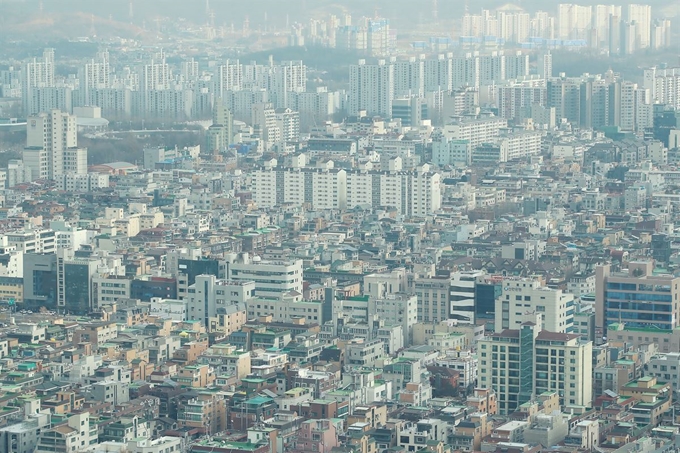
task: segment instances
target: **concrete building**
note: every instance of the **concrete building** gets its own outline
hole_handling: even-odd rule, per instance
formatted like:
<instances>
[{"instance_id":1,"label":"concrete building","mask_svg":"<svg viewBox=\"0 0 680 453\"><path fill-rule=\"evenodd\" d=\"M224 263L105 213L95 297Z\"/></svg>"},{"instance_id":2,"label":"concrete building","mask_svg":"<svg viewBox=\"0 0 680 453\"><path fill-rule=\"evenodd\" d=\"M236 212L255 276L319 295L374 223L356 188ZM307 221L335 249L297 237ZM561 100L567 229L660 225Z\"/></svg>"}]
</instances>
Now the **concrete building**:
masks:
<instances>
[{"instance_id":1,"label":"concrete building","mask_svg":"<svg viewBox=\"0 0 680 453\"><path fill-rule=\"evenodd\" d=\"M610 264L596 268L596 298L595 305L597 326L605 328L611 323L624 323L631 328L649 328L664 331L674 330L679 324L679 314L676 302L680 293L680 278L669 275L658 275L654 273L654 263L650 261L628 263L628 269L621 272L612 272Z\"/></svg>"},{"instance_id":2,"label":"concrete building","mask_svg":"<svg viewBox=\"0 0 680 453\"><path fill-rule=\"evenodd\" d=\"M76 117L56 109L46 113L45 112L30 117L27 121L27 142L24 163L31 168L31 177L37 179L45 177L49 179L56 179L67 173L83 174L87 173L87 149L77 147L77 130Z\"/></svg>"},{"instance_id":3,"label":"concrete building","mask_svg":"<svg viewBox=\"0 0 680 453\"><path fill-rule=\"evenodd\" d=\"M569 421L561 412L556 411L549 414L539 414L535 415L529 427L524 432L524 441L529 444L534 445L538 444L543 445L557 445L565 439L569 432Z\"/></svg>"},{"instance_id":4,"label":"concrete building","mask_svg":"<svg viewBox=\"0 0 680 453\"><path fill-rule=\"evenodd\" d=\"M32 399L24 402L24 421L0 428L0 451L4 452L27 453L31 453L35 450L41 431L51 428L50 414L42 411L40 408L40 401L37 399Z\"/></svg>"},{"instance_id":5,"label":"concrete building","mask_svg":"<svg viewBox=\"0 0 680 453\"><path fill-rule=\"evenodd\" d=\"M259 208L268 208L288 204L300 206L308 202L314 209L345 209L347 205L346 192L347 192L346 173L345 169L323 168L262 168L253 172L252 176L253 190L253 199Z\"/></svg>"},{"instance_id":6,"label":"concrete building","mask_svg":"<svg viewBox=\"0 0 680 453\"><path fill-rule=\"evenodd\" d=\"M226 150L233 140L234 135L233 128L233 117L231 112L224 104L221 98L215 102L213 113L212 124L208 129L206 133L206 147L205 154Z\"/></svg>"},{"instance_id":7,"label":"concrete building","mask_svg":"<svg viewBox=\"0 0 680 453\"><path fill-rule=\"evenodd\" d=\"M97 425L91 421L89 412L85 411L68 417L66 424L57 426L50 429L44 430L40 433L35 452L46 453L68 453L97 444L98 440L98 434Z\"/></svg>"},{"instance_id":8,"label":"concrete building","mask_svg":"<svg viewBox=\"0 0 680 453\"><path fill-rule=\"evenodd\" d=\"M228 280L238 282L255 282L254 295L251 290L251 295L261 298L278 298L287 293L292 291L296 292L301 296L303 292L303 260L281 261L266 261L255 259L251 262L229 263L227 271Z\"/></svg>"},{"instance_id":9,"label":"concrete building","mask_svg":"<svg viewBox=\"0 0 680 453\"><path fill-rule=\"evenodd\" d=\"M680 391L680 353L674 352L669 353L664 353L656 355L650 359L648 363L644 365L646 374L654 376L659 380L670 383L674 392Z\"/></svg>"},{"instance_id":10,"label":"concrete building","mask_svg":"<svg viewBox=\"0 0 680 453\"><path fill-rule=\"evenodd\" d=\"M367 115L385 118L391 118L392 112L392 103L394 95L394 67L392 63L381 59L375 64L367 64L365 60L359 60L358 64L350 66L350 81L348 114L357 116L361 111L365 111Z\"/></svg>"},{"instance_id":11,"label":"concrete building","mask_svg":"<svg viewBox=\"0 0 680 453\"><path fill-rule=\"evenodd\" d=\"M500 129L507 127L507 120L503 118L489 117L490 118L462 119L457 121L444 127L442 133L452 140L463 140L467 141L472 149L477 147L484 143L490 142L498 138L500 134Z\"/></svg>"},{"instance_id":12,"label":"concrete building","mask_svg":"<svg viewBox=\"0 0 680 453\"><path fill-rule=\"evenodd\" d=\"M206 328L211 328L211 319L216 319L221 315L228 315L223 321L227 321L231 329L237 330L246 322L246 302L255 296L256 288L256 283L245 279L233 281L219 279L213 275L198 275L195 279L195 283L189 286L185 299L187 303L187 311L186 316L188 320L197 320L203 322Z\"/></svg>"},{"instance_id":13,"label":"concrete building","mask_svg":"<svg viewBox=\"0 0 680 453\"><path fill-rule=\"evenodd\" d=\"M533 322L520 325L518 330L511 329L496 333L479 342L479 386L484 387L490 386L497 391L499 414L510 414L524 403L546 391L558 391L560 396L560 404L565 408L589 407L592 401L592 388L589 384L592 376L592 343L581 341L579 335L563 333L555 333L539 329Z\"/></svg>"},{"instance_id":14,"label":"concrete building","mask_svg":"<svg viewBox=\"0 0 680 453\"><path fill-rule=\"evenodd\" d=\"M21 78L22 84L21 90L22 94L22 101L24 114L28 116L39 113L41 111L31 102L34 97L33 94L36 88L55 87L55 72L54 49L50 48L43 51L42 59L34 58L23 65Z\"/></svg>"},{"instance_id":15,"label":"concrete building","mask_svg":"<svg viewBox=\"0 0 680 453\"><path fill-rule=\"evenodd\" d=\"M534 319L537 315L541 317L543 328L552 332L568 333L573 331L574 313L574 296L569 293L564 293L558 289L553 289L543 286L540 281L528 279L503 279L501 298L496 301L495 316L495 331L499 333L506 329L518 329L525 321Z\"/></svg>"},{"instance_id":16,"label":"concrete building","mask_svg":"<svg viewBox=\"0 0 680 453\"><path fill-rule=\"evenodd\" d=\"M440 167L447 166L466 166L471 164L472 156L472 150L468 141L453 139L443 134L436 140L433 140L432 147L432 162Z\"/></svg>"}]
</instances>

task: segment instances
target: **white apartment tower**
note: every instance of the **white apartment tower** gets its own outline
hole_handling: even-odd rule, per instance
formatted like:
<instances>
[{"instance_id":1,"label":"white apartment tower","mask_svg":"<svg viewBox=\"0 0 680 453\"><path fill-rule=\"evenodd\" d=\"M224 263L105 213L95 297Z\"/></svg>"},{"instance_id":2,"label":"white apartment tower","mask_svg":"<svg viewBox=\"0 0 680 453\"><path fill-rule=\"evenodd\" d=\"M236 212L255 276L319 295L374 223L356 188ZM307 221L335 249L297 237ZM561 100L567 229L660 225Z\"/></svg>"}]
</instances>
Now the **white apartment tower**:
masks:
<instances>
[{"instance_id":1,"label":"white apartment tower","mask_svg":"<svg viewBox=\"0 0 680 453\"><path fill-rule=\"evenodd\" d=\"M394 77L395 93L397 97L408 96L414 96L421 97L424 95L425 73L425 57L422 55L418 57L412 57L407 60L394 62Z\"/></svg>"},{"instance_id":2,"label":"white apartment tower","mask_svg":"<svg viewBox=\"0 0 680 453\"><path fill-rule=\"evenodd\" d=\"M573 4L560 4L558 11L558 38L568 40L577 39L585 39L588 35L589 31L592 27L592 7Z\"/></svg>"},{"instance_id":3,"label":"white apartment tower","mask_svg":"<svg viewBox=\"0 0 680 453\"><path fill-rule=\"evenodd\" d=\"M98 90L110 88L110 79L109 56L108 51L97 52L96 57L83 65L80 69L79 74L79 84L81 105L96 105L101 107L95 100L96 96L94 91Z\"/></svg>"},{"instance_id":4,"label":"white apartment tower","mask_svg":"<svg viewBox=\"0 0 680 453\"><path fill-rule=\"evenodd\" d=\"M258 103L252 105L251 116L251 123L254 129L254 135L261 139L265 151L268 151L281 142L281 132L277 123L276 112L271 103Z\"/></svg>"},{"instance_id":5,"label":"white apartment tower","mask_svg":"<svg viewBox=\"0 0 680 453\"><path fill-rule=\"evenodd\" d=\"M217 72L217 94L221 97L225 97L228 91L241 91L243 88L243 65L237 60L227 60L224 64L219 66Z\"/></svg>"},{"instance_id":6,"label":"white apartment tower","mask_svg":"<svg viewBox=\"0 0 680 453\"><path fill-rule=\"evenodd\" d=\"M31 111L30 100L33 99L33 92L35 88L46 88L55 86L54 49L44 49L42 59L34 58L23 65L22 82L22 102L25 114L29 115L39 113L36 111Z\"/></svg>"},{"instance_id":7,"label":"white apartment tower","mask_svg":"<svg viewBox=\"0 0 680 453\"><path fill-rule=\"evenodd\" d=\"M30 165L32 177L54 179L68 173L83 174L87 172L87 149L77 147L77 134L76 117L59 110L53 110L49 112L29 117L27 123L27 146L24 154L26 165Z\"/></svg>"},{"instance_id":8,"label":"white apartment tower","mask_svg":"<svg viewBox=\"0 0 680 453\"><path fill-rule=\"evenodd\" d=\"M376 115L386 118L390 118L392 114L392 102L394 94L394 67L392 63L383 59L379 60L376 64L366 64L366 60L361 59L357 65L350 65L350 79L349 108L348 110L350 115L357 115L360 111L365 110L368 115Z\"/></svg>"},{"instance_id":9,"label":"white apartment tower","mask_svg":"<svg viewBox=\"0 0 680 453\"><path fill-rule=\"evenodd\" d=\"M635 36L634 41L636 50L650 47L651 29L651 5L635 4L630 4L625 7L625 20L629 23L635 26Z\"/></svg>"},{"instance_id":10,"label":"white apartment tower","mask_svg":"<svg viewBox=\"0 0 680 453\"><path fill-rule=\"evenodd\" d=\"M436 59L432 58L425 60L424 65L424 89L426 92L435 91L447 91L453 89L453 57L450 53L445 55L443 54L438 55Z\"/></svg>"}]
</instances>

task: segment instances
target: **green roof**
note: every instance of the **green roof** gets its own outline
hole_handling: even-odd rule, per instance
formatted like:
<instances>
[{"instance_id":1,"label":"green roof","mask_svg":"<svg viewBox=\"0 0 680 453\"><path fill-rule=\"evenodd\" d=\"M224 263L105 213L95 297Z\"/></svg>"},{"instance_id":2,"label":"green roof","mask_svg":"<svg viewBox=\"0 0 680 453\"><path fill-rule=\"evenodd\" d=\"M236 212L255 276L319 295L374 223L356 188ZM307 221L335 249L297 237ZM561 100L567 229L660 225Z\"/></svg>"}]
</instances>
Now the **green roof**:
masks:
<instances>
[{"instance_id":1,"label":"green roof","mask_svg":"<svg viewBox=\"0 0 680 453\"><path fill-rule=\"evenodd\" d=\"M370 297L366 295L364 296L355 296L347 298L344 300L353 301L359 301L368 302L369 298Z\"/></svg>"},{"instance_id":2,"label":"green roof","mask_svg":"<svg viewBox=\"0 0 680 453\"><path fill-rule=\"evenodd\" d=\"M247 400L246 399L246 403L252 405L260 405L269 403L273 401L273 399L268 397L258 396Z\"/></svg>"}]
</instances>

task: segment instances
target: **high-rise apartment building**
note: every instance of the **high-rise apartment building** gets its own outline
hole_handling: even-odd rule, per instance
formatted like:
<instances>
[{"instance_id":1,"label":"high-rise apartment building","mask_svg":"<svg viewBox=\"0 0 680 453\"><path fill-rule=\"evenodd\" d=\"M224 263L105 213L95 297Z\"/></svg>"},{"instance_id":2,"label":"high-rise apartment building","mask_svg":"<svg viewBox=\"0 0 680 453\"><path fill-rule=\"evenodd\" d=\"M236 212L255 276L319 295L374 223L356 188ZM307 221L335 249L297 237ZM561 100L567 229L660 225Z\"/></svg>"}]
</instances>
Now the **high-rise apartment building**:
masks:
<instances>
[{"instance_id":1,"label":"high-rise apartment building","mask_svg":"<svg viewBox=\"0 0 680 453\"><path fill-rule=\"evenodd\" d=\"M42 59L34 58L23 65L22 82L22 101L25 114L30 115L39 113L39 111L31 111L30 106L30 101L33 96L33 92L35 88L55 87L54 49L44 49Z\"/></svg>"},{"instance_id":2,"label":"high-rise apartment building","mask_svg":"<svg viewBox=\"0 0 680 453\"><path fill-rule=\"evenodd\" d=\"M284 152L287 146L292 146L300 140L300 113L289 108L279 108L275 110L276 123L281 135L281 140L278 146L279 152Z\"/></svg>"},{"instance_id":3,"label":"high-rise apartment building","mask_svg":"<svg viewBox=\"0 0 680 453\"><path fill-rule=\"evenodd\" d=\"M678 303L680 296L680 277L654 273L654 263L650 261L628 263L627 272L613 272L610 265L602 266L596 269L596 325L606 330L608 325L615 323L625 323L626 327L654 329L660 331L671 331L680 325Z\"/></svg>"},{"instance_id":4,"label":"high-rise apartment building","mask_svg":"<svg viewBox=\"0 0 680 453\"><path fill-rule=\"evenodd\" d=\"M441 179L440 174L430 171L428 164L411 171L362 171L358 170L347 172L346 183L346 189L347 207L370 206L374 209L383 208L394 208L399 214L409 216L428 216L440 209L441 205Z\"/></svg>"},{"instance_id":5,"label":"high-rise apartment building","mask_svg":"<svg viewBox=\"0 0 680 453\"><path fill-rule=\"evenodd\" d=\"M380 60L375 64L367 64L365 60L360 60L357 65L350 65L350 84L348 113L355 116L361 111L366 111L367 116L376 115L386 118L390 118L392 114L392 102L394 95L394 65L390 61Z\"/></svg>"},{"instance_id":6,"label":"high-rise apartment building","mask_svg":"<svg viewBox=\"0 0 680 453\"><path fill-rule=\"evenodd\" d=\"M346 173L345 169L293 168L261 168L252 173L253 193L253 198L259 208L265 208L287 204L301 206L306 203L315 209L346 209L346 193L347 189L346 178Z\"/></svg>"},{"instance_id":7,"label":"high-rise apartment building","mask_svg":"<svg viewBox=\"0 0 680 453\"><path fill-rule=\"evenodd\" d=\"M213 111L212 125L208 129L206 133L206 153L226 150L233 140L233 118L231 112L224 104L222 99L217 99Z\"/></svg>"},{"instance_id":8,"label":"high-rise apartment building","mask_svg":"<svg viewBox=\"0 0 680 453\"><path fill-rule=\"evenodd\" d=\"M417 57L411 57L407 60L402 60L394 62L394 89L396 97L409 96L415 96L420 97L424 95L425 89L425 69L426 61L424 55Z\"/></svg>"},{"instance_id":9,"label":"high-rise apartment building","mask_svg":"<svg viewBox=\"0 0 680 453\"><path fill-rule=\"evenodd\" d=\"M401 215L427 217L441 208L441 178L439 174L431 171L427 164L406 172L400 168L393 170L347 170L339 168L285 167L261 168L253 172L252 179L253 199L260 208L287 205L300 206L308 204L315 209L347 209L359 206L370 206L374 209L385 208L393 208Z\"/></svg>"},{"instance_id":10,"label":"high-rise apartment building","mask_svg":"<svg viewBox=\"0 0 680 453\"><path fill-rule=\"evenodd\" d=\"M621 18L622 9L621 6L615 5L595 5L592 9L592 22L593 28L596 32L596 46L603 48L607 48L610 44L610 16Z\"/></svg>"},{"instance_id":11,"label":"high-rise apartment building","mask_svg":"<svg viewBox=\"0 0 680 453\"><path fill-rule=\"evenodd\" d=\"M63 112L59 110L52 111L29 117L27 121L27 144L24 154L24 162L31 170L32 179L46 178L55 179L69 173L82 174L87 173L87 149L77 147L77 129L75 116Z\"/></svg>"},{"instance_id":12,"label":"high-rise apartment building","mask_svg":"<svg viewBox=\"0 0 680 453\"><path fill-rule=\"evenodd\" d=\"M424 89L426 92L443 90L441 91L447 91L452 89L453 78L453 54L449 53L450 54L441 54L434 58L426 59L424 63Z\"/></svg>"},{"instance_id":13,"label":"high-rise apartment building","mask_svg":"<svg viewBox=\"0 0 680 453\"><path fill-rule=\"evenodd\" d=\"M557 118L566 118L570 123L579 124L581 113L581 106L580 102L581 92L581 79L577 78L558 77L549 80L547 84L547 97L548 107L555 107Z\"/></svg>"},{"instance_id":14,"label":"high-rise apartment building","mask_svg":"<svg viewBox=\"0 0 680 453\"><path fill-rule=\"evenodd\" d=\"M651 31L652 19L651 6L644 4L629 4L624 7L624 20L633 25L635 29L633 41L636 49L642 49L650 47Z\"/></svg>"},{"instance_id":15,"label":"high-rise apartment building","mask_svg":"<svg viewBox=\"0 0 680 453\"><path fill-rule=\"evenodd\" d=\"M564 410L570 407L589 407L592 402L592 343L581 340L578 334L557 333L544 330L532 322L527 322L515 329L504 330L479 341L478 345L479 361L479 387L491 388L496 392L499 414L509 414L515 411L520 405L532 400L544 392L557 392Z\"/></svg>"},{"instance_id":16,"label":"high-rise apartment building","mask_svg":"<svg viewBox=\"0 0 680 453\"><path fill-rule=\"evenodd\" d=\"M79 87L80 105L96 105L101 107L95 100L95 91L110 88L110 77L109 56L108 51L97 52L96 57L86 63L80 68L78 76L79 80Z\"/></svg>"},{"instance_id":17,"label":"high-rise apartment building","mask_svg":"<svg viewBox=\"0 0 680 453\"><path fill-rule=\"evenodd\" d=\"M263 146L263 150L268 151L281 142L281 131L278 126L276 118L276 112L271 103L258 103L252 105L251 116L251 123L253 127L255 136L261 140Z\"/></svg>"},{"instance_id":18,"label":"high-rise apartment building","mask_svg":"<svg viewBox=\"0 0 680 453\"><path fill-rule=\"evenodd\" d=\"M663 68L653 67L644 70L644 74L643 87L650 91L651 102L669 105L675 109L680 111L680 67Z\"/></svg>"},{"instance_id":19,"label":"high-rise apartment building","mask_svg":"<svg viewBox=\"0 0 680 453\"><path fill-rule=\"evenodd\" d=\"M558 8L558 37L565 40L586 39L588 35L589 31L592 27L592 7L573 4L560 4Z\"/></svg>"}]
</instances>

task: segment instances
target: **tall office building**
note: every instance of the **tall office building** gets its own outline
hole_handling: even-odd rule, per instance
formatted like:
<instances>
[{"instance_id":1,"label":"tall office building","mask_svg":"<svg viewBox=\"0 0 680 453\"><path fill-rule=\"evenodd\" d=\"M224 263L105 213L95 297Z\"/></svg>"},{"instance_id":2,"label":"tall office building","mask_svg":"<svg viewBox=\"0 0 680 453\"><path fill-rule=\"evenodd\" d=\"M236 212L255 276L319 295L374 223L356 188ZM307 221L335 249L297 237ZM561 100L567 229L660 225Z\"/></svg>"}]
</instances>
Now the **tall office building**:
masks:
<instances>
[{"instance_id":1,"label":"tall office building","mask_svg":"<svg viewBox=\"0 0 680 453\"><path fill-rule=\"evenodd\" d=\"M365 60L359 60L359 63L355 65L350 65L350 81L349 104L348 113L351 115L356 115L361 111L366 111L367 115L376 115L386 118L390 118L392 113L392 102L394 94L394 66L391 62L384 60L380 60L375 64L367 64Z\"/></svg>"},{"instance_id":2,"label":"tall office building","mask_svg":"<svg viewBox=\"0 0 680 453\"><path fill-rule=\"evenodd\" d=\"M479 387L494 389L497 395L499 414L510 414L520 406L544 392L557 392L563 409L589 407L592 402L592 342L582 340L578 334L556 333L541 329L535 323L527 322L515 329L507 329L480 340L478 344L479 366Z\"/></svg>"},{"instance_id":3,"label":"tall office building","mask_svg":"<svg viewBox=\"0 0 680 453\"><path fill-rule=\"evenodd\" d=\"M457 320L460 323L466 323L475 324L477 321L475 314L475 291L476 281L485 275L485 271L481 270L475 271L459 271L451 274L450 298L450 311L449 318Z\"/></svg>"},{"instance_id":4,"label":"tall office building","mask_svg":"<svg viewBox=\"0 0 680 453\"><path fill-rule=\"evenodd\" d=\"M431 277L427 278L416 278L414 281L414 291L417 298L417 318L418 322L436 323L444 321L449 319L449 311L451 284L451 279L444 277Z\"/></svg>"},{"instance_id":5,"label":"tall office building","mask_svg":"<svg viewBox=\"0 0 680 453\"><path fill-rule=\"evenodd\" d=\"M23 302L26 309L37 310L43 307L50 309L57 309L57 259L55 253L26 253L23 259L23 279L24 287Z\"/></svg>"},{"instance_id":6,"label":"tall office building","mask_svg":"<svg viewBox=\"0 0 680 453\"><path fill-rule=\"evenodd\" d=\"M54 110L29 117L27 123L27 145L24 151L24 162L31 170L32 179L48 178L55 179L69 173L82 174L87 173L87 149L77 147L77 129L75 116L63 112L59 110Z\"/></svg>"},{"instance_id":7,"label":"tall office building","mask_svg":"<svg viewBox=\"0 0 680 453\"><path fill-rule=\"evenodd\" d=\"M44 49L42 59L34 58L23 65L22 82L22 102L25 115L37 114L40 111L31 111L31 105L30 101L33 97L34 88L40 88L55 87L54 49Z\"/></svg>"},{"instance_id":8,"label":"tall office building","mask_svg":"<svg viewBox=\"0 0 680 453\"><path fill-rule=\"evenodd\" d=\"M100 260L95 260L84 257L76 257L72 249L64 249L57 252L57 308L71 314L86 315L91 312L92 294L92 278L97 274L97 266Z\"/></svg>"},{"instance_id":9,"label":"tall office building","mask_svg":"<svg viewBox=\"0 0 680 453\"><path fill-rule=\"evenodd\" d=\"M654 261L629 262L627 272L613 272L610 265L602 266L596 269L596 325L606 330L608 325L615 323L625 323L626 326L634 328L648 328L663 331L671 331L680 325L679 318L678 300L680 296L680 277L675 277L671 275L657 275L653 273Z\"/></svg>"}]
</instances>

